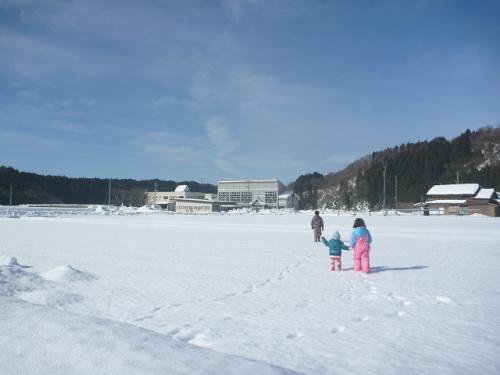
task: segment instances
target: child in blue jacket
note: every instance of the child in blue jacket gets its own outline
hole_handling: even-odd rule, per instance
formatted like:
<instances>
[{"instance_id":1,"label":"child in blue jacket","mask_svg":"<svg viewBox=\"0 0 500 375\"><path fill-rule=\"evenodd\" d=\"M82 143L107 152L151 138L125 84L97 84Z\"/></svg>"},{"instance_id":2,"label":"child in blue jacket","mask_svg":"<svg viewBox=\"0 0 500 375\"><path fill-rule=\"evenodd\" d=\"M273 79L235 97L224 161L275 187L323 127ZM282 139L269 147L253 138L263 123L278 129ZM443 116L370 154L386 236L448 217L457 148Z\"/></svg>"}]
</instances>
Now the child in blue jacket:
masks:
<instances>
[{"instance_id":1,"label":"child in blue jacket","mask_svg":"<svg viewBox=\"0 0 500 375\"><path fill-rule=\"evenodd\" d=\"M333 235L331 240L326 240L322 235L321 239L324 244L329 248L329 250L331 261L331 271L335 271L335 264L337 264L338 271L341 271L342 262L341 261L341 254L342 250L349 250L349 247L344 244L340 239L340 235L338 231L335 231Z\"/></svg>"}]
</instances>

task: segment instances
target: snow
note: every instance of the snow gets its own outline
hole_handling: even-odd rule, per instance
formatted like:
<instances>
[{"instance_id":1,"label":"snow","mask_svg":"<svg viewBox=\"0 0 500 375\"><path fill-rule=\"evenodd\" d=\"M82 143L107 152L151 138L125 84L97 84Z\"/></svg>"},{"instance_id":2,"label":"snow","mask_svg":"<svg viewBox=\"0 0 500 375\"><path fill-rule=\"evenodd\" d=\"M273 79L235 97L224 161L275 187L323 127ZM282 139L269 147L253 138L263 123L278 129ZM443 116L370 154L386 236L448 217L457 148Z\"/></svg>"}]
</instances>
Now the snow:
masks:
<instances>
[{"instance_id":1,"label":"snow","mask_svg":"<svg viewBox=\"0 0 500 375\"><path fill-rule=\"evenodd\" d=\"M425 202L428 204L465 204L466 202L466 200L465 199L461 200L453 199L443 199L439 200L432 200Z\"/></svg>"},{"instance_id":2,"label":"snow","mask_svg":"<svg viewBox=\"0 0 500 375\"><path fill-rule=\"evenodd\" d=\"M330 272L328 250L323 244L311 242L310 213L209 215L132 214L23 217L19 220L0 218L0 374L295 374L402 374L437 373L441 374L500 373L500 307L498 238L500 219L476 216L363 216L373 236L371 275L357 274L352 269L352 251L344 252L342 273ZM338 229L342 240L348 241L354 217L323 214L326 235Z\"/></svg>"},{"instance_id":3,"label":"snow","mask_svg":"<svg viewBox=\"0 0 500 375\"><path fill-rule=\"evenodd\" d=\"M58 282L84 281L90 281L95 278L91 275L81 271L74 268L70 265L65 265L63 266L57 267L49 271L42 273L41 276L46 280Z\"/></svg>"},{"instance_id":4,"label":"snow","mask_svg":"<svg viewBox=\"0 0 500 375\"><path fill-rule=\"evenodd\" d=\"M427 193L427 195L433 195L431 196L442 195L473 195L477 192L480 187L478 184L445 184L443 185L434 185Z\"/></svg>"},{"instance_id":5,"label":"snow","mask_svg":"<svg viewBox=\"0 0 500 375\"><path fill-rule=\"evenodd\" d=\"M491 199L494 193L495 193L495 189L491 188L486 189L484 188L483 188L476 194L475 199Z\"/></svg>"},{"instance_id":6,"label":"snow","mask_svg":"<svg viewBox=\"0 0 500 375\"><path fill-rule=\"evenodd\" d=\"M284 192L282 194L278 195L278 198L283 198L281 199L285 198L287 199L293 196L295 194L291 191L288 191Z\"/></svg>"},{"instance_id":7,"label":"snow","mask_svg":"<svg viewBox=\"0 0 500 375\"><path fill-rule=\"evenodd\" d=\"M175 192L189 192L190 190L188 186L186 185L180 185L175 188Z\"/></svg>"},{"instance_id":8,"label":"snow","mask_svg":"<svg viewBox=\"0 0 500 375\"><path fill-rule=\"evenodd\" d=\"M11 265L18 265L18 262L16 258L14 257L12 257L0 255L0 266Z\"/></svg>"}]
</instances>

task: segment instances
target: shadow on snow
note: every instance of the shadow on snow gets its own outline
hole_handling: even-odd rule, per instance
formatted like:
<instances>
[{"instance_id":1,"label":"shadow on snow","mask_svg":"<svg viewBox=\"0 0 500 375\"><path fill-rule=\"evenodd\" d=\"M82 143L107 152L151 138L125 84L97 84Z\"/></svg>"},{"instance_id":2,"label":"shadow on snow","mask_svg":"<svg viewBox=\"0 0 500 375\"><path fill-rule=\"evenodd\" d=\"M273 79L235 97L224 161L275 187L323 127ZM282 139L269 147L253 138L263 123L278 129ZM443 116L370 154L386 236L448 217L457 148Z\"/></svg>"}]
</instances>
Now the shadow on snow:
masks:
<instances>
[{"instance_id":1,"label":"shadow on snow","mask_svg":"<svg viewBox=\"0 0 500 375\"><path fill-rule=\"evenodd\" d=\"M371 273L376 273L388 271L402 271L419 270L427 268L429 268L429 266L417 265L418 266L403 267L399 267L379 266L371 267L370 272ZM349 271L354 269L351 267L349 268L344 269L344 271Z\"/></svg>"}]
</instances>

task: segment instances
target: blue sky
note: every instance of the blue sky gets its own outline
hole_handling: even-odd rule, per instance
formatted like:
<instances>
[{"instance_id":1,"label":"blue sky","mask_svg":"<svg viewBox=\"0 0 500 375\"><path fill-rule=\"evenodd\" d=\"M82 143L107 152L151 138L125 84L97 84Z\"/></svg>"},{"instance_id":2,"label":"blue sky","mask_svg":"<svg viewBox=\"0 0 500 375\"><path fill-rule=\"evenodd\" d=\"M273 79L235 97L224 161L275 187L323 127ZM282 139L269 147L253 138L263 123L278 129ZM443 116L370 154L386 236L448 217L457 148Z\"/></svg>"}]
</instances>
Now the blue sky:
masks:
<instances>
[{"instance_id":1,"label":"blue sky","mask_svg":"<svg viewBox=\"0 0 500 375\"><path fill-rule=\"evenodd\" d=\"M328 173L340 169L353 160L385 147L441 136L453 137L467 129L500 123L500 1L419 0L405 1L236 0L160 1L22 1L0 0L0 164L38 173L88 177L190 179L215 182L219 179L276 177L287 183L306 172Z\"/></svg>"}]
</instances>

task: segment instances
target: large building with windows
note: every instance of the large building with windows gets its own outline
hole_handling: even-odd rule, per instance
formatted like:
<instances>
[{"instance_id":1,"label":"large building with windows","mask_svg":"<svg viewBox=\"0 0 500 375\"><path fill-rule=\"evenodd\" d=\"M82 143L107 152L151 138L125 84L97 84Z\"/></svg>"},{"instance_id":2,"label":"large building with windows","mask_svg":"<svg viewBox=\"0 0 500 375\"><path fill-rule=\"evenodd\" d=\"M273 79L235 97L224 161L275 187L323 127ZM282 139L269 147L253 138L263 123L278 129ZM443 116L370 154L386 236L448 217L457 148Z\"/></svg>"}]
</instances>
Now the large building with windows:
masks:
<instances>
[{"instance_id":1,"label":"large building with windows","mask_svg":"<svg viewBox=\"0 0 500 375\"><path fill-rule=\"evenodd\" d=\"M271 208L294 208L292 207L280 207L278 198L284 189L283 184L277 179L267 179L265 180L248 180L226 181L218 181L218 201L221 202L234 203L238 207Z\"/></svg>"}]
</instances>

